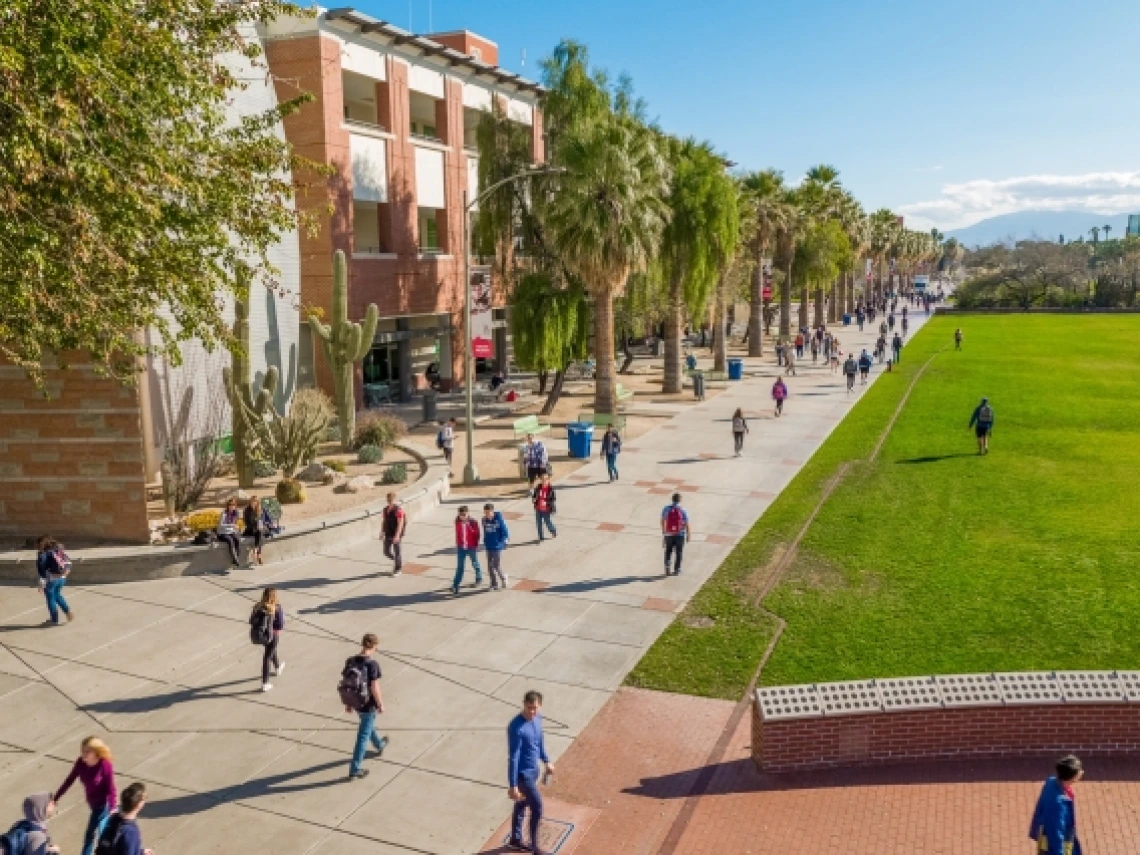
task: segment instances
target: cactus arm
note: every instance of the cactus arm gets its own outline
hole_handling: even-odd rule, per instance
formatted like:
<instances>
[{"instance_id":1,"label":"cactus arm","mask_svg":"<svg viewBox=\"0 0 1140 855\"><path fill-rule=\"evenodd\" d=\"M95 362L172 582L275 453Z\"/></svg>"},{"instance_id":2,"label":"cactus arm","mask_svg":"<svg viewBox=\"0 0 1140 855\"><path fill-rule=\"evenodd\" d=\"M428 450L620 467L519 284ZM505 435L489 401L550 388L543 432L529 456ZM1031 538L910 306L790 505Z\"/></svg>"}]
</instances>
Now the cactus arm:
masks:
<instances>
[{"instance_id":1,"label":"cactus arm","mask_svg":"<svg viewBox=\"0 0 1140 855\"><path fill-rule=\"evenodd\" d=\"M362 331L361 337L353 359L355 361L362 359L370 350L373 342L378 321L378 310L375 304L371 304L367 307L365 320L362 325L357 325Z\"/></svg>"}]
</instances>

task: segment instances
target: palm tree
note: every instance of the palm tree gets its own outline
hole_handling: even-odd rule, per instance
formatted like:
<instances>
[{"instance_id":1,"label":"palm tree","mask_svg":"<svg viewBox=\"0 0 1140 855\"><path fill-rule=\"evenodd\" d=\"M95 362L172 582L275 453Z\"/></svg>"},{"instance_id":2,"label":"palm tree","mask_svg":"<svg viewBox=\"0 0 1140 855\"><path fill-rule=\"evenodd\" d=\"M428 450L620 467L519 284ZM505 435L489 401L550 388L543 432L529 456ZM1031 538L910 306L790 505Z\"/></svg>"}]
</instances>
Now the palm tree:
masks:
<instances>
[{"instance_id":1,"label":"palm tree","mask_svg":"<svg viewBox=\"0 0 1140 855\"><path fill-rule=\"evenodd\" d=\"M622 293L630 274L644 269L660 248L661 234L669 213L664 201L669 192L670 170L651 131L628 117L609 115L588 126L568 129L558 145L557 161L566 171L545 205L545 220L553 245L569 270L580 277L593 298L596 371L595 413L613 414L615 410L614 321L613 300Z\"/></svg>"},{"instance_id":2,"label":"palm tree","mask_svg":"<svg viewBox=\"0 0 1140 855\"><path fill-rule=\"evenodd\" d=\"M878 272L878 283L875 289L875 297L882 299L884 292L884 268L887 261L890 257L897 239L898 226L896 216L888 209L879 209L870 217L870 246L872 254L875 259Z\"/></svg>"},{"instance_id":3,"label":"palm tree","mask_svg":"<svg viewBox=\"0 0 1140 855\"><path fill-rule=\"evenodd\" d=\"M1093 241L1094 245L1098 243L1100 231L1099 227L1093 226L1089 231Z\"/></svg>"},{"instance_id":4,"label":"palm tree","mask_svg":"<svg viewBox=\"0 0 1140 855\"><path fill-rule=\"evenodd\" d=\"M844 292L841 296L839 311L850 313L855 311L854 291L855 265L861 264L869 243L869 231L868 220L861 206L850 193L845 192L839 206L837 217L847 236L852 252L851 264L840 275L841 290Z\"/></svg>"},{"instance_id":5,"label":"palm tree","mask_svg":"<svg viewBox=\"0 0 1140 855\"><path fill-rule=\"evenodd\" d=\"M1106 242L1109 240L1109 234L1112 228L1109 224L1103 225L1103 230Z\"/></svg>"},{"instance_id":6,"label":"palm tree","mask_svg":"<svg viewBox=\"0 0 1140 855\"><path fill-rule=\"evenodd\" d=\"M779 340L785 344L790 340L791 302L793 279L793 267L797 242L806 230L808 218L801 206L801 195L798 190L790 189L784 192L783 203L786 207L787 215L777 232L776 243L777 259L784 271L784 279L781 285L781 301L779 335Z\"/></svg>"},{"instance_id":7,"label":"palm tree","mask_svg":"<svg viewBox=\"0 0 1140 855\"><path fill-rule=\"evenodd\" d=\"M763 261L774 246L777 234L791 216L786 197L783 176L778 170L769 169L746 175L742 181L746 202L749 206L753 225L750 244L753 263L750 298L749 337L749 356L760 356L763 352Z\"/></svg>"},{"instance_id":8,"label":"palm tree","mask_svg":"<svg viewBox=\"0 0 1140 855\"><path fill-rule=\"evenodd\" d=\"M809 169L806 175L804 185L806 194L813 209L810 214L817 221L830 218L836 215L844 193L839 183L839 171L830 165L820 164ZM814 326L819 328L823 323L824 282L817 281L814 303ZM807 292L805 289L805 300L801 304L800 314L801 326L807 326Z\"/></svg>"}]
</instances>

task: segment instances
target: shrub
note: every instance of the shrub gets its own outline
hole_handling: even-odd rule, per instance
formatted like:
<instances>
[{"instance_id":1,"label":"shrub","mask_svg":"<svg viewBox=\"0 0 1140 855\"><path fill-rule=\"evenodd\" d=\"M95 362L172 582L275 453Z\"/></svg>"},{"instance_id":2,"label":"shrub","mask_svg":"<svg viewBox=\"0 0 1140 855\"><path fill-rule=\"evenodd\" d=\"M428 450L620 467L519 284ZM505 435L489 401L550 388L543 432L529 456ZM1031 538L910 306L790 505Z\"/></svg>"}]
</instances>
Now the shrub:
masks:
<instances>
[{"instance_id":1,"label":"shrub","mask_svg":"<svg viewBox=\"0 0 1140 855\"><path fill-rule=\"evenodd\" d=\"M184 521L186 525L192 533L197 533L203 531L212 531L216 529L220 521L221 513L220 509L210 509L193 512L187 515Z\"/></svg>"},{"instance_id":2,"label":"shrub","mask_svg":"<svg viewBox=\"0 0 1140 855\"><path fill-rule=\"evenodd\" d=\"M396 463L387 467L383 473L382 480L382 484L398 484L407 482L407 469L405 463Z\"/></svg>"},{"instance_id":3,"label":"shrub","mask_svg":"<svg viewBox=\"0 0 1140 855\"><path fill-rule=\"evenodd\" d=\"M347 469L346 462L343 460L331 458L321 461L323 465L332 470L339 473L345 473Z\"/></svg>"},{"instance_id":4,"label":"shrub","mask_svg":"<svg viewBox=\"0 0 1140 855\"><path fill-rule=\"evenodd\" d=\"M334 423L328 426L325 433L325 440L331 442L339 442L341 438L341 432L339 424Z\"/></svg>"},{"instance_id":5,"label":"shrub","mask_svg":"<svg viewBox=\"0 0 1140 855\"><path fill-rule=\"evenodd\" d=\"M289 478L285 478L278 483L275 490L276 499L283 505L288 504L303 503L306 499L306 492L303 485L295 479Z\"/></svg>"},{"instance_id":6,"label":"shrub","mask_svg":"<svg viewBox=\"0 0 1140 855\"><path fill-rule=\"evenodd\" d=\"M383 448L377 445L371 444L367 444L360 447L357 457L358 462L364 464L372 464L379 463L383 458Z\"/></svg>"},{"instance_id":7,"label":"shrub","mask_svg":"<svg viewBox=\"0 0 1140 855\"><path fill-rule=\"evenodd\" d=\"M224 453L218 456L216 474L217 477L228 477L236 474L236 467L234 455L231 453Z\"/></svg>"},{"instance_id":8,"label":"shrub","mask_svg":"<svg viewBox=\"0 0 1140 855\"><path fill-rule=\"evenodd\" d=\"M276 465L264 460L255 460L253 464L253 470L255 478L266 478L275 475L278 471Z\"/></svg>"},{"instance_id":9,"label":"shrub","mask_svg":"<svg viewBox=\"0 0 1140 855\"><path fill-rule=\"evenodd\" d=\"M366 445L374 445L384 448L391 445L406 433L406 427L402 420L392 415L384 413L369 412L364 414L358 419L352 445L353 449L357 450Z\"/></svg>"},{"instance_id":10,"label":"shrub","mask_svg":"<svg viewBox=\"0 0 1140 855\"><path fill-rule=\"evenodd\" d=\"M262 507L269 516L275 523L279 523L283 514L283 510L281 504L276 498L266 497L261 500Z\"/></svg>"}]
</instances>

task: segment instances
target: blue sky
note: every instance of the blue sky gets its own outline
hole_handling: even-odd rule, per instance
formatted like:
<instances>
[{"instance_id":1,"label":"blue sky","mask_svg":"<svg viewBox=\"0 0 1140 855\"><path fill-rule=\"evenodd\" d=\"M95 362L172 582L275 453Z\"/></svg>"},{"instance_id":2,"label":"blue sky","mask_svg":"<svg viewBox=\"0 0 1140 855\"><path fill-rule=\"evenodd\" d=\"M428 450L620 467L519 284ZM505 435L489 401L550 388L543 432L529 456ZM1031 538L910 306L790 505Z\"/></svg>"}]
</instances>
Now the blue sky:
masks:
<instances>
[{"instance_id":1,"label":"blue sky","mask_svg":"<svg viewBox=\"0 0 1140 855\"><path fill-rule=\"evenodd\" d=\"M498 42L502 66L536 78L538 61L564 36L586 42L595 63L614 73L628 72L653 117L669 132L706 138L744 168L777 167L793 178L815 163L831 163L867 208L889 207L906 212L913 225L959 226L996 214L1029 208L1082 209L1115 213L1140 210L1140 4L1133 0L1063 3L1053 0L962 0L946 3L878 0L757 2L653 0L357 0L357 9L419 32L436 31L467 28Z\"/></svg>"}]
</instances>

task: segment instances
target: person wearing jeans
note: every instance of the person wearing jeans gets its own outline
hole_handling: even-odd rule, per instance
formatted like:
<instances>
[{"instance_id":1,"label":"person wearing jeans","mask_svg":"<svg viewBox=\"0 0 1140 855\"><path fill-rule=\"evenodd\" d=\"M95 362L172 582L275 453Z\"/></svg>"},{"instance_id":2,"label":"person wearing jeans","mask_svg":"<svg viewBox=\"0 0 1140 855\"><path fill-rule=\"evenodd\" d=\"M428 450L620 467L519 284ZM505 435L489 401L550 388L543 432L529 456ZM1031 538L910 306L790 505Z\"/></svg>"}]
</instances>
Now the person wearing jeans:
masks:
<instances>
[{"instance_id":1,"label":"person wearing jeans","mask_svg":"<svg viewBox=\"0 0 1140 855\"><path fill-rule=\"evenodd\" d=\"M66 779L54 794L52 800L58 803L77 779L83 786L90 813L83 840L81 855L92 855L97 841L111 813L117 805L117 794L111 752L105 743L97 737L89 737L81 743L81 753Z\"/></svg>"},{"instance_id":2,"label":"person wearing jeans","mask_svg":"<svg viewBox=\"0 0 1140 855\"><path fill-rule=\"evenodd\" d=\"M544 539L544 525L549 531L552 537L557 537L557 530L552 521L552 517L556 509L556 499L554 487L550 482L550 475L544 471L541 476L541 482L534 490L532 494L532 503L535 509L538 539L541 543Z\"/></svg>"},{"instance_id":3,"label":"person wearing jeans","mask_svg":"<svg viewBox=\"0 0 1140 855\"><path fill-rule=\"evenodd\" d=\"M40 590L44 593L51 625L59 625L59 610L63 611L69 622L73 619L71 610L63 595L63 589L66 583L66 568L62 566L55 550L62 548L60 544L51 537L44 536L40 538L36 562Z\"/></svg>"},{"instance_id":4,"label":"person wearing jeans","mask_svg":"<svg viewBox=\"0 0 1140 855\"><path fill-rule=\"evenodd\" d=\"M509 541L509 531L505 520L500 512L496 511L492 503L486 503L484 507L484 515L482 520L483 532L483 540L487 559L489 579L491 589L506 589L508 581L501 568L501 556Z\"/></svg>"},{"instance_id":5,"label":"person wearing jeans","mask_svg":"<svg viewBox=\"0 0 1140 855\"><path fill-rule=\"evenodd\" d=\"M539 692L531 690L525 694L522 711L508 724L508 795L515 803L512 815L511 832L508 847L516 851L532 851L538 854L538 833L543 813L543 802L539 791L540 761L545 767L547 777L556 771L545 750L540 711L543 698ZM524 819L528 807L530 811L529 832L529 847L524 843L523 834Z\"/></svg>"},{"instance_id":6,"label":"person wearing jeans","mask_svg":"<svg viewBox=\"0 0 1140 855\"><path fill-rule=\"evenodd\" d=\"M381 673L379 663L375 661L374 655L378 645L378 639L376 635L369 633L362 638L362 649L358 655L348 661L362 666L366 673L365 680L369 699L363 708L355 710L346 706L346 712L356 712L360 719L349 774L350 779L359 779L367 776L369 772L363 768L363 763L369 743L376 749L376 758L381 757L389 741L387 737L381 737L376 730L377 715L384 712L384 706L379 684Z\"/></svg>"},{"instance_id":7,"label":"person wearing jeans","mask_svg":"<svg viewBox=\"0 0 1140 855\"><path fill-rule=\"evenodd\" d=\"M475 573L475 580L474 585L478 586L482 581L482 571L478 559L478 548L480 537L480 528L477 522L469 518L467 506L461 506L458 511L458 515L455 521L455 530L457 553L457 568L451 589L451 593L457 595L463 578L467 559L469 558Z\"/></svg>"},{"instance_id":8,"label":"person wearing jeans","mask_svg":"<svg viewBox=\"0 0 1140 855\"><path fill-rule=\"evenodd\" d=\"M688 515L681 506L681 496L678 492L672 495L672 503L664 508L661 515L661 529L664 541L664 563L665 575L679 575L681 571L681 565L684 545L691 538L691 530ZM675 553L675 559L670 571L670 563Z\"/></svg>"},{"instance_id":9,"label":"person wearing jeans","mask_svg":"<svg viewBox=\"0 0 1140 855\"><path fill-rule=\"evenodd\" d=\"M387 504L382 513L382 536L385 556L393 560L394 564L393 576L401 575L402 570L402 553L401 542L407 521L406 514L396 501L396 496L395 492L388 492L387 497Z\"/></svg>"},{"instance_id":10,"label":"person wearing jeans","mask_svg":"<svg viewBox=\"0 0 1140 855\"><path fill-rule=\"evenodd\" d=\"M605 458L610 482L620 479L617 467L617 459L621 449L621 440L614 426L610 425L603 436L601 447L601 455Z\"/></svg>"}]
</instances>

